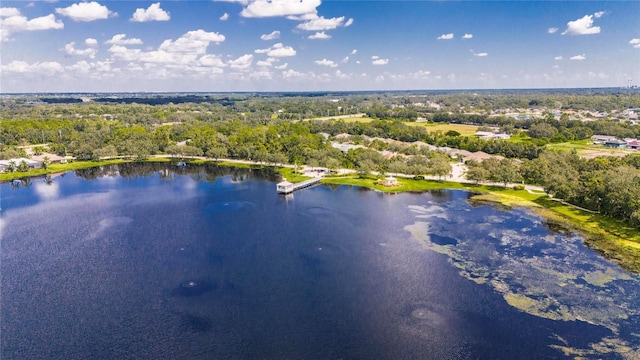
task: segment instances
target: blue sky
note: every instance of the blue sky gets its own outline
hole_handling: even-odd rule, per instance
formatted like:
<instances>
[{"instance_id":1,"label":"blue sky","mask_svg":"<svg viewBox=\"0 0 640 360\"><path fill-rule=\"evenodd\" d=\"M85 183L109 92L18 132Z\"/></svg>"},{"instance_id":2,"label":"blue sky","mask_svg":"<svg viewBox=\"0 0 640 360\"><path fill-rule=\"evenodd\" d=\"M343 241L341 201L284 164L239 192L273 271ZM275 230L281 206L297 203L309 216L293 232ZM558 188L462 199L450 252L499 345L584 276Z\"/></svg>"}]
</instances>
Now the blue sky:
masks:
<instances>
[{"instance_id":1,"label":"blue sky","mask_svg":"<svg viewBox=\"0 0 640 360\"><path fill-rule=\"evenodd\" d=\"M425 1L245 0L203 1L94 1L76 2L54 1L2 1L0 13L1 67L0 92L183 91L284 91L535 88L625 86L631 79L635 85L640 84L640 1Z\"/></svg>"}]
</instances>

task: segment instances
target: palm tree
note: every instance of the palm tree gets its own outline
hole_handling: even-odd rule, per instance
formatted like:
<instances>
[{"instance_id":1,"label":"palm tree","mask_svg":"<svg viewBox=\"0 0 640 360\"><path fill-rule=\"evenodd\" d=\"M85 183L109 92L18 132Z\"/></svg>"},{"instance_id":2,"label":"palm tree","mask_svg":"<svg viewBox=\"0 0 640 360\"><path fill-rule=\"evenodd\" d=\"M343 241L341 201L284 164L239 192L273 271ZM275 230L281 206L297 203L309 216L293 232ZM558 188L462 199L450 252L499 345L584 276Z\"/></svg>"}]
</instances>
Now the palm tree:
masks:
<instances>
[{"instance_id":1,"label":"palm tree","mask_svg":"<svg viewBox=\"0 0 640 360\"><path fill-rule=\"evenodd\" d=\"M50 156L45 156L43 159L43 168L46 169L48 168L48 166L51 162L51 161L49 157Z\"/></svg>"}]
</instances>

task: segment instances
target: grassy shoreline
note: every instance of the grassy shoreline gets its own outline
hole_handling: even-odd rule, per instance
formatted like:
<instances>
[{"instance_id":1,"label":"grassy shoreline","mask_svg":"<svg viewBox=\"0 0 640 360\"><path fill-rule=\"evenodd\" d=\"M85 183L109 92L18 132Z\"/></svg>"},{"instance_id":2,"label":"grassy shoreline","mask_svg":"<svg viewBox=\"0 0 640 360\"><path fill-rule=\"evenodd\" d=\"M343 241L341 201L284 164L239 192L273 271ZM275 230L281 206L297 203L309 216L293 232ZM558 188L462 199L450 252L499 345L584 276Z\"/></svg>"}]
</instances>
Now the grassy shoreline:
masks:
<instances>
[{"instance_id":1,"label":"grassy shoreline","mask_svg":"<svg viewBox=\"0 0 640 360\"><path fill-rule=\"evenodd\" d=\"M320 183L364 187L387 193L412 192L446 189L457 189L470 191L477 194L470 198L474 201L509 207L523 207L529 209L546 220L553 227L559 227L583 236L585 244L625 269L640 274L640 231L620 221L598 214L594 214L579 210L550 199L544 194L531 193L525 190L516 190L495 186L479 185L446 181L404 179L399 179L400 186L389 187L380 185L375 177L362 178L355 175L348 176L327 176ZM17 172L0 175L0 182L23 178L101 166L133 162L131 159L112 159L99 161L78 161L66 164L52 164L46 169L37 169L26 172ZM272 167L290 182L299 182L309 178L295 173L294 168L231 162L203 160L198 159L187 161L194 164L214 164L222 166L249 168L259 168ZM146 162L170 162L171 158L149 158Z\"/></svg>"}]
</instances>

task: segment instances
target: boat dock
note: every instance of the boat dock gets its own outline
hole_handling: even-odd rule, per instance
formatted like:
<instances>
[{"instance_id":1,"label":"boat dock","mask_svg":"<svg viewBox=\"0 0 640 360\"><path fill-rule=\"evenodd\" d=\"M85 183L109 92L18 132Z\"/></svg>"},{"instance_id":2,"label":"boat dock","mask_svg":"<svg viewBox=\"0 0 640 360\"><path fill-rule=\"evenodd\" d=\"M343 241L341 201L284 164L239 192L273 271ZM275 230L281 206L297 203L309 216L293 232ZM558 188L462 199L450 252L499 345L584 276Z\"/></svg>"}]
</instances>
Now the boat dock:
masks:
<instances>
[{"instance_id":1,"label":"boat dock","mask_svg":"<svg viewBox=\"0 0 640 360\"><path fill-rule=\"evenodd\" d=\"M313 185L319 182L323 178L320 176L315 177L299 183L292 183L285 180L277 184L276 187L277 192L281 194L288 194L300 189L302 189Z\"/></svg>"}]
</instances>

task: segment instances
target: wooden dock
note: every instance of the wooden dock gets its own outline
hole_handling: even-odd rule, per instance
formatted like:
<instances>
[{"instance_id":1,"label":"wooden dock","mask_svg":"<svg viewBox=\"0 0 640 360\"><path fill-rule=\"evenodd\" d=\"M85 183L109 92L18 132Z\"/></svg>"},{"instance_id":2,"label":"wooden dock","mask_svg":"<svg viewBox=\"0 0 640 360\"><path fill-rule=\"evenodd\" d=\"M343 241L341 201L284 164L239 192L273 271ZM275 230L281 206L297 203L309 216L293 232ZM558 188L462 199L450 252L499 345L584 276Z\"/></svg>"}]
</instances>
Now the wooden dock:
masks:
<instances>
[{"instance_id":1,"label":"wooden dock","mask_svg":"<svg viewBox=\"0 0 640 360\"><path fill-rule=\"evenodd\" d=\"M299 183L292 183L285 180L277 184L276 187L277 192L281 194L288 194L300 189L302 189L314 185L322 180L322 176L318 176L311 179L309 179Z\"/></svg>"}]
</instances>

